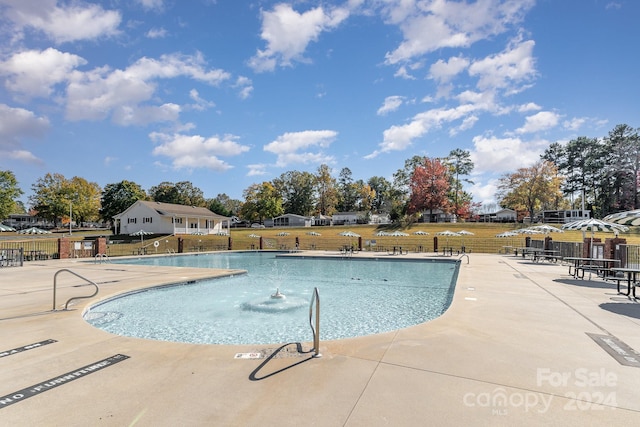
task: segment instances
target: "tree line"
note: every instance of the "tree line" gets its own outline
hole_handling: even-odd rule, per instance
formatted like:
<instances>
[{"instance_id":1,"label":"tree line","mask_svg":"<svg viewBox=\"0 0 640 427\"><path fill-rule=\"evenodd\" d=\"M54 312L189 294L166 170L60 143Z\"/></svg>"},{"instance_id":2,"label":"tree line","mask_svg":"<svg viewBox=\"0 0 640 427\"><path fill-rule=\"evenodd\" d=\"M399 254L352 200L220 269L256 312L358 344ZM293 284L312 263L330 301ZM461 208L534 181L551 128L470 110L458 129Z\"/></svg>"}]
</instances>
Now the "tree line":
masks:
<instances>
[{"instance_id":1,"label":"tree line","mask_svg":"<svg viewBox=\"0 0 640 427\"><path fill-rule=\"evenodd\" d=\"M174 183L165 181L145 191L139 184L126 180L101 187L80 177L67 178L58 173L49 173L32 184L28 210L16 199L23 194L12 171L0 171L0 219L5 218L11 213L29 212L59 225L72 220L78 223L102 220L107 222L137 201L144 200L203 207L224 216L237 216L252 222L258 222L287 213L309 216L330 216L337 212L385 213L395 220L406 218L415 219L423 209L439 209L465 217L471 214L471 195L461 188L474 167L468 151L455 149L445 158L437 159L415 156L405 161L405 165L394 174L392 181L380 176L373 176L366 181L353 179L350 168L342 168L335 178L332 168L325 164L320 165L315 173L295 171L287 171L271 181L253 184L243 191L244 201L233 199L223 193L207 200L202 190L187 181ZM427 179L432 174L439 174L438 180Z\"/></svg>"},{"instance_id":2,"label":"tree line","mask_svg":"<svg viewBox=\"0 0 640 427\"><path fill-rule=\"evenodd\" d=\"M620 123L603 138L590 138L582 136L564 143L555 142L550 145L541 156L540 160L531 167L518 169L515 173L506 174L500 179L497 197L501 206L527 212L533 219L536 212L544 210L584 209L591 210L593 217L600 218L612 213L640 208L638 193L638 186L640 182L640 146L639 129Z\"/></svg>"},{"instance_id":3,"label":"tree line","mask_svg":"<svg viewBox=\"0 0 640 427\"><path fill-rule=\"evenodd\" d=\"M33 183L28 210L17 199L23 194L12 171L0 171L0 220L12 213L32 213L58 224L70 219L78 223L101 220L108 222L138 200L145 200L203 207L224 216L238 216L253 223L287 213L305 216L330 216L337 212L356 212L389 214L393 221L416 221L426 212L440 211L464 219L471 218L480 207L463 188L474 168L468 150L454 149L444 158L414 156L406 160L403 167L395 172L391 180L377 175L365 180L354 180L350 168L341 168L336 176L327 164L320 165L315 172L289 171L270 181L253 184L243 191L243 200L233 199L223 193L207 200L201 190L188 181L174 183L165 181L145 191L139 184L126 180L102 187L81 177L65 178L61 173L47 174ZM565 143L555 142L548 147L535 165L503 175L500 179L496 196L500 206L529 214L533 218L540 210L580 209L583 205L597 217L623 210L638 209L638 189L640 174L640 140L638 130L623 124L618 125L603 138L579 137Z\"/></svg>"}]
</instances>

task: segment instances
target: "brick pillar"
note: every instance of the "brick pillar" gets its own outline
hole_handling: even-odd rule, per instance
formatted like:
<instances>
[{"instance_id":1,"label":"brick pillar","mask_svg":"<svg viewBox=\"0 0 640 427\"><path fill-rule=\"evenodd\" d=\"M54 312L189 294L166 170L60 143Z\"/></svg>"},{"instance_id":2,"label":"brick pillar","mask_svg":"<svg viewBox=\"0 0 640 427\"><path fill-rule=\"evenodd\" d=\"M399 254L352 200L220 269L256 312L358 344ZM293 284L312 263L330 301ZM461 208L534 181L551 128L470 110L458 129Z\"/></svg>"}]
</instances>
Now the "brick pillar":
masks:
<instances>
[{"instance_id":1,"label":"brick pillar","mask_svg":"<svg viewBox=\"0 0 640 427\"><path fill-rule=\"evenodd\" d=\"M616 246L622 244L626 244L626 239L617 237L615 238L611 238L605 239L604 258L609 259L615 259L615 254Z\"/></svg>"},{"instance_id":2,"label":"brick pillar","mask_svg":"<svg viewBox=\"0 0 640 427\"><path fill-rule=\"evenodd\" d=\"M59 258L62 259L69 259L71 256L71 246L72 242L69 239L65 238L59 238L58 241L58 250Z\"/></svg>"},{"instance_id":3,"label":"brick pillar","mask_svg":"<svg viewBox=\"0 0 640 427\"><path fill-rule=\"evenodd\" d=\"M100 254L105 254L106 256L107 250L106 237L100 237L95 240L94 245L94 252L93 256Z\"/></svg>"}]
</instances>

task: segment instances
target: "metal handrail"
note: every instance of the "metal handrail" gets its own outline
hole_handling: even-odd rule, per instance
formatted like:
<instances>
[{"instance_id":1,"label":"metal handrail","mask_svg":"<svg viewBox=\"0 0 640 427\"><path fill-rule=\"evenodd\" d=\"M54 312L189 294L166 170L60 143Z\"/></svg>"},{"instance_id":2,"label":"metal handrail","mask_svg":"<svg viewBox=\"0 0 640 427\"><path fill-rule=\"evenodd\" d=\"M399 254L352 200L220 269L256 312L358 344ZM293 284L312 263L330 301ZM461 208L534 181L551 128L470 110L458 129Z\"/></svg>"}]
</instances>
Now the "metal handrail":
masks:
<instances>
[{"instance_id":1,"label":"metal handrail","mask_svg":"<svg viewBox=\"0 0 640 427\"><path fill-rule=\"evenodd\" d=\"M467 264L471 263L470 262L470 259L468 254L464 253L463 255L462 253L458 259L459 261L463 260L461 259L465 257L467 258Z\"/></svg>"},{"instance_id":2,"label":"metal handrail","mask_svg":"<svg viewBox=\"0 0 640 427\"><path fill-rule=\"evenodd\" d=\"M313 335L313 343L314 358L321 357L319 346L320 324L320 301L319 292L317 287L315 287L312 296L309 307L309 321ZM313 322L313 310L314 302L316 307L315 318L315 329Z\"/></svg>"},{"instance_id":3,"label":"metal handrail","mask_svg":"<svg viewBox=\"0 0 640 427\"><path fill-rule=\"evenodd\" d=\"M68 269L62 269L57 271L54 275L53 292L53 311L56 311L56 299L57 281L57 277L59 273L63 272L67 272L74 275L79 278L84 280L95 287L95 292L92 294L87 296L73 297L68 300L65 304L64 310L67 310L69 303L73 300L79 299L90 298L96 295L99 290L98 285L94 282Z\"/></svg>"},{"instance_id":4,"label":"metal handrail","mask_svg":"<svg viewBox=\"0 0 640 427\"><path fill-rule=\"evenodd\" d=\"M109 262L109 258L107 254L102 254L100 253L95 255L94 260L95 264L99 262L101 265L103 261L103 259L107 262Z\"/></svg>"}]
</instances>

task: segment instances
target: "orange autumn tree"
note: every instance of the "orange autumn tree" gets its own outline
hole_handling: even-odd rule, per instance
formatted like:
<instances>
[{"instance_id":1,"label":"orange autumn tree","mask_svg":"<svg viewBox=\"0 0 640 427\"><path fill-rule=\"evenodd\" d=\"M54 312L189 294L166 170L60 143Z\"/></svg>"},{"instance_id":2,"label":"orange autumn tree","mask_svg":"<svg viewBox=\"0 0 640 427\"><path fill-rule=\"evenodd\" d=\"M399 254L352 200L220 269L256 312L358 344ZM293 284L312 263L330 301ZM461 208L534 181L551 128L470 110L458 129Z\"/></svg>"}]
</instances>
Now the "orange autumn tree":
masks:
<instances>
[{"instance_id":1,"label":"orange autumn tree","mask_svg":"<svg viewBox=\"0 0 640 427\"><path fill-rule=\"evenodd\" d=\"M447 213L450 209L450 201L448 196L450 188L450 182L448 174L448 168L438 159L434 159L425 157L423 163L416 166L411 177L410 184L410 189L411 193L408 208L408 213L412 214L429 210L429 218L431 218L434 209L439 209Z\"/></svg>"}]
</instances>

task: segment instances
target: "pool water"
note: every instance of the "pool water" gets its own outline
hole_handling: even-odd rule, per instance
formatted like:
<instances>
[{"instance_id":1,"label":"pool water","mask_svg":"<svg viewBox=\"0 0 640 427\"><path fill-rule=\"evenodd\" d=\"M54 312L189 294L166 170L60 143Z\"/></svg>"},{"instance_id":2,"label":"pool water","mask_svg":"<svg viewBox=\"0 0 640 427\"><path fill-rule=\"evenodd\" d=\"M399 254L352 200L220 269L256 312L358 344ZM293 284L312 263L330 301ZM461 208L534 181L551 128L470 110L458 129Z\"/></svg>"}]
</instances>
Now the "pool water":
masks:
<instances>
[{"instance_id":1,"label":"pool water","mask_svg":"<svg viewBox=\"0 0 640 427\"><path fill-rule=\"evenodd\" d=\"M309 323L309 305L314 288L318 288L321 302L320 340L330 340L367 335L390 331L426 322L443 314L451 303L459 263L428 260L334 259L306 257L279 257L274 253L247 252L243 253L203 254L190 256L154 257L116 261L131 264L183 266L209 268L244 269L249 273L186 284L159 287L132 293L97 304L85 312L85 319L94 326L116 334L157 340L209 344L265 344L312 341L312 335ZM271 298L277 292L285 298Z\"/></svg>"}]
</instances>

